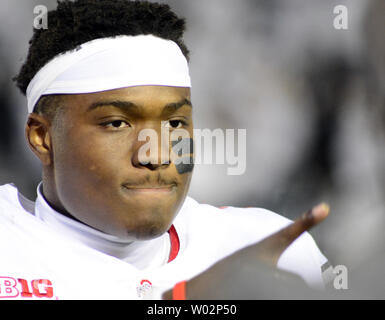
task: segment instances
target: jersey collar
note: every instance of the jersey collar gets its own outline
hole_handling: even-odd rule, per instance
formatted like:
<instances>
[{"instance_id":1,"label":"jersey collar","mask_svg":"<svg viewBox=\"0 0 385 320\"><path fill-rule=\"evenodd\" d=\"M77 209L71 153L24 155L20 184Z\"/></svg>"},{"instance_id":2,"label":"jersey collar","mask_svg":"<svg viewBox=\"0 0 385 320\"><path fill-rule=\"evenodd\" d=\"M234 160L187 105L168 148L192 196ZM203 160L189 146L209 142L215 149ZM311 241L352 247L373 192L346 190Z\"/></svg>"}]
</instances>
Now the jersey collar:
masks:
<instances>
[{"instance_id":1,"label":"jersey collar","mask_svg":"<svg viewBox=\"0 0 385 320\"><path fill-rule=\"evenodd\" d=\"M179 252L180 248L180 243L178 234L173 224L168 232L155 239L143 241L128 241L115 236L104 233L80 222L63 215L52 208L45 199L42 193L42 181L37 188L37 198L35 204L35 215L49 226L64 235L74 238L87 246L105 254L110 255L127 262L140 269L146 269L161 266L175 259Z\"/></svg>"}]
</instances>

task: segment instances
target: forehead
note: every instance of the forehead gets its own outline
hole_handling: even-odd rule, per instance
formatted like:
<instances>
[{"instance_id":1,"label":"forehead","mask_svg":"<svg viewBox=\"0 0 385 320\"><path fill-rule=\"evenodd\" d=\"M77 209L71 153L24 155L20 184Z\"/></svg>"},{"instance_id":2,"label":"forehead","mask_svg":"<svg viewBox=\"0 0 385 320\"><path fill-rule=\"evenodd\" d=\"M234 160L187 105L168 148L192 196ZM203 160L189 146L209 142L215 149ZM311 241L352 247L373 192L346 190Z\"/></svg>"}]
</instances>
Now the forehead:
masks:
<instances>
[{"instance_id":1,"label":"forehead","mask_svg":"<svg viewBox=\"0 0 385 320\"><path fill-rule=\"evenodd\" d=\"M64 95L64 103L70 112L71 113L84 113L104 104L106 105L110 102L126 102L139 107L143 110L151 110L163 108L167 105L180 103L183 101L190 102L191 100L190 88L182 87L158 86L136 86L94 93L78 94Z\"/></svg>"}]
</instances>

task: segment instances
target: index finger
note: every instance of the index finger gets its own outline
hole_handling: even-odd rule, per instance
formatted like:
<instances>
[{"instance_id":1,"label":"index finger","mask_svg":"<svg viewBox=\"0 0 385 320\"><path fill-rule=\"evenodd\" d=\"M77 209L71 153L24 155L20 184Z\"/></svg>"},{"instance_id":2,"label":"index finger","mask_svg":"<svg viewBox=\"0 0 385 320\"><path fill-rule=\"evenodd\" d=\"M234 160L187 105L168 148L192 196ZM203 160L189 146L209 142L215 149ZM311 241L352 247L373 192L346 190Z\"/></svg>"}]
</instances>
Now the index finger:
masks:
<instances>
[{"instance_id":1,"label":"index finger","mask_svg":"<svg viewBox=\"0 0 385 320\"><path fill-rule=\"evenodd\" d=\"M257 254L259 258L270 264L276 265L280 256L287 247L304 232L309 230L322 221L328 216L330 210L328 204L322 203L303 214L303 215L288 226L282 229L255 245L257 250Z\"/></svg>"},{"instance_id":2,"label":"index finger","mask_svg":"<svg viewBox=\"0 0 385 320\"><path fill-rule=\"evenodd\" d=\"M274 234L273 237L279 237L285 240L288 246L289 245L304 232L309 230L313 227L318 224L325 219L328 215L330 210L328 204L322 203L315 207L305 213L299 218L295 220L292 224Z\"/></svg>"}]
</instances>

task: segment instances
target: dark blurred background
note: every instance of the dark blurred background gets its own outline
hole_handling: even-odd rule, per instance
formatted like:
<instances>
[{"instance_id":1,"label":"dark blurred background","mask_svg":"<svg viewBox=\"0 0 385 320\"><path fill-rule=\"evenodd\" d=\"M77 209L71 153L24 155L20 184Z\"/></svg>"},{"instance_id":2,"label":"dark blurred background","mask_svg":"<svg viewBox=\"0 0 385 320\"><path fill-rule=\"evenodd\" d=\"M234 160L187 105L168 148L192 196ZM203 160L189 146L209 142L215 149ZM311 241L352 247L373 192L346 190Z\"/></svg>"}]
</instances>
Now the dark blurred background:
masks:
<instances>
[{"instance_id":1,"label":"dark blurred background","mask_svg":"<svg viewBox=\"0 0 385 320\"><path fill-rule=\"evenodd\" d=\"M200 202L216 205L251 206L264 207L293 219L319 202L325 201L331 205L331 216L321 225L311 232L321 249L334 265L343 264L352 270L363 266L384 243L385 133L385 111L384 98L385 76L384 25L385 1L381 0L193 0L157 1L167 3L180 15L186 17L188 29L184 38L191 52L192 97L194 106L195 128L247 129L247 168L245 174L238 176L227 175L227 165L197 165L189 194ZM27 115L26 100L11 81L25 59L34 19L33 8L41 4L54 9L57 1L45 0L1 0L0 15L0 120L0 184L14 182L28 198L34 199L36 186L40 179L40 164L28 149L24 136L24 126ZM348 30L336 30L333 25L336 14L332 11L339 4L348 8Z\"/></svg>"}]
</instances>

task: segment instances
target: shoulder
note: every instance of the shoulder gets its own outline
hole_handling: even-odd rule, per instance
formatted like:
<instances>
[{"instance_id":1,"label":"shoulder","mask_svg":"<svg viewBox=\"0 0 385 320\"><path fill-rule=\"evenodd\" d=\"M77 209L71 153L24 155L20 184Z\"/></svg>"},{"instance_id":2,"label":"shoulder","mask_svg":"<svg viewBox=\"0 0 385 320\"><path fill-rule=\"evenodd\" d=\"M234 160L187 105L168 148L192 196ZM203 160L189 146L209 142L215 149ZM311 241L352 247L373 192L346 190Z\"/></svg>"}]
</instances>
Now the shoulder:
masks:
<instances>
[{"instance_id":1,"label":"shoulder","mask_svg":"<svg viewBox=\"0 0 385 320\"><path fill-rule=\"evenodd\" d=\"M217 207L206 204L201 204L191 198L187 198L178 218L188 223L191 233L195 228L199 228L202 232L209 231L219 237L223 236L230 237L233 239L239 237L244 239L250 237L256 240L261 240L265 237L277 231L291 223L291 220L272 211L262 208L245 208L226 206L228 207Z\"/></svg>"},{"instance_id":2,"label":"shoulder","mask_svg":"<svg viewBox=\"0 0 385 320\"><path fill-rule=\"evenodd\" d=\"M8 184L0 185L0 217L4 217L8 216L9 217L19 213L33 213L34 207L34 202L26 198L19 192L17 188L13 183Z\"/></svg>"}]
</instances>

